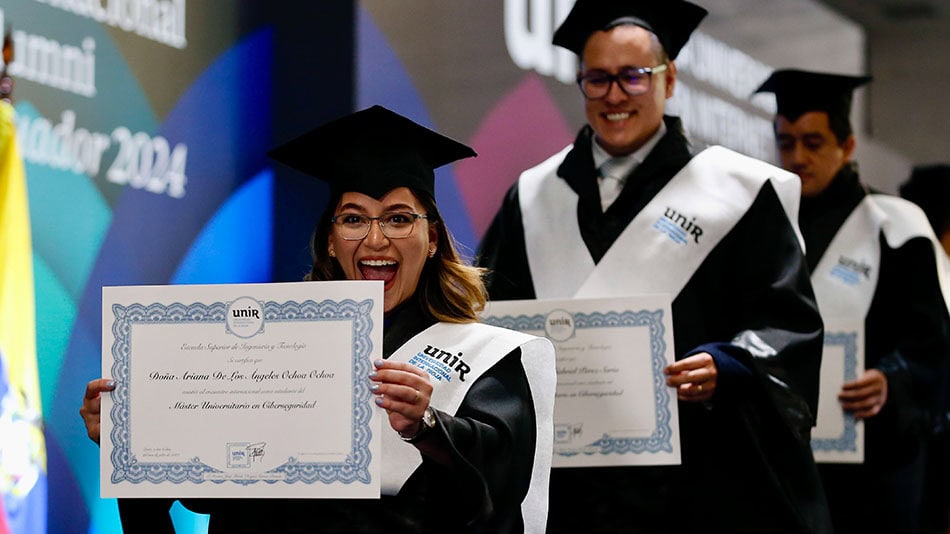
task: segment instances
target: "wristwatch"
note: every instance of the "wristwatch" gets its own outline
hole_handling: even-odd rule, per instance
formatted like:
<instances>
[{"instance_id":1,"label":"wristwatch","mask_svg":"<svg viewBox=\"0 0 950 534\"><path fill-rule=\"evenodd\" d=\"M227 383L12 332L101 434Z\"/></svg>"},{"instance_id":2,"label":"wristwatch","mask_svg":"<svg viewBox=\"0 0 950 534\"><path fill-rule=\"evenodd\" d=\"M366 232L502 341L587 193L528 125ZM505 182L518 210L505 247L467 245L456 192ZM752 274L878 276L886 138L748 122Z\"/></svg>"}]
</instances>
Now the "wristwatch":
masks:
<instances>
[{"instance_id":1,"label":"wristwatch","mask_svg":"<svg viewBox=\"0 0 950 534\"><path fill-rule=\"evenodd\" d=\"M411 444L414 444L424 439L428 432L436 426L436 417L434 412L431 407L427 407L424 412L421 420L419 429L415 434L408 436L399 433L399 437L404 441Z\"/></svg>"}]
</instances>

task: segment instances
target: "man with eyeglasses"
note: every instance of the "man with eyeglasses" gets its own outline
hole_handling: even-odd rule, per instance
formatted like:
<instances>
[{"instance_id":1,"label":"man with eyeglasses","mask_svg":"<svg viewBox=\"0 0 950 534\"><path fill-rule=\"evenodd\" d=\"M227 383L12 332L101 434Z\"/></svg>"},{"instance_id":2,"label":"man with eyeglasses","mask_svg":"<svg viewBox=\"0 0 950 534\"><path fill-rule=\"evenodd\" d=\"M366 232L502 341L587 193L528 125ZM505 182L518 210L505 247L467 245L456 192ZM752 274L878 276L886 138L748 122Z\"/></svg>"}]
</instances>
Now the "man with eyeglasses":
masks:
<instances>
[{"instance_id":1,"label":"man with eyeglasses","mask_svg":"<svg viewBox=\"0 0 950 534\"><path fill-rule=\"evenodd\" d=\"M775 93L777 106L774 128L781 166L801 176L802 198L799 222L806 244L807 261L821 314L828 319L849 319L864 326L863 372L834 389L841 411L864 422L864 461L860 464L824 463L819 466L836 532L918 532L922 486L922 444L937 404L938 385L950 350L950 319L945 298L950 295L945 273L943 251L924 213L914 204L897 197L875 193L862 183L853 157L856 142L849 116L854 90L872 80L868 77L785 69L774 72L756 91Z\"/></svg>"},{"instance_id":2,"label":"man with eyeglasses","mask_svg":"<svg viewBox=\"0 0 950 534\"><path fill-rule=\"evenodd\" d=\"M683 465L554 469L552 474L549 532L827 532L827 510L807 440L816 414L822 326L808 279L797 224L799 181L793 174L717 146L694 154L677 118L664 115L666 100L673 95L677 76L675 58L707 11L687 1L578 0L554 36L554 43L577 53L580 59L578 81L588 120L573 144L536 167L525 171L510 191L481 244L477 259L490 270L489 293L494 300L597 297L662 293L671 295L676 362L666 369L667 385L677 390Z\"/></svg>"}]
</instances>

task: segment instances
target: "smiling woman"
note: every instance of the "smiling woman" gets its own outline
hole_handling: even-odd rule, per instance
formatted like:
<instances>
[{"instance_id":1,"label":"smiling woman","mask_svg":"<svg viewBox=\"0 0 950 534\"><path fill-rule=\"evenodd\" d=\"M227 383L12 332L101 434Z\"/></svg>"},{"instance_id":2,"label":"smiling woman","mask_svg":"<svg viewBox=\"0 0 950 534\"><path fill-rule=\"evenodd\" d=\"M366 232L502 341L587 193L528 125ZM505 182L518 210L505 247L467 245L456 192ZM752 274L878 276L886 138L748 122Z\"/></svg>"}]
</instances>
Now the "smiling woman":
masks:
<instances>
[{"instance_id":1,"label":"smiling woman","mask_svg":"<svg viewBox=\"0 0 950 534\"><path fill-rule=\"evenodd\" d=\"M389 312L413 295L427 259L434 256L438 240L435 219L430 224L426 219L421 222L419 231L414 231L415 221L413 215L424 217L422 204L408 188L402 187L392 190L378 200L362 193L348 192L343 194L336 209L337 213L332 219L333 230L328 240L328 255L336 259L348 279L381 280L384 284L385 311ZM404 214L398 210L407 210Z\"/></svg>"},{"instance_id":2,"label":"smiling woman","mask_svg":"<svg viewBox=\"0 0 950 534\"><path fill-rule=\"evenodd\" d=\"M383 357L368 376L376 405L384 411L389 425L381 433L382 498L365 500L183 500L192 511L210 514L209 532L493 532L544 532L547 515L547 490L552 456L555 371L553 346L548 340L476 322L487 298L481 270L461 261L434 200L434 168L476 154L470 148L378 106L335 120L270 152L273 158L331 185L330 200L311 240L314 263L307 280L379 280L384 288ZM166 514L171 500L152 502L120 499L119 508L126 531L154 530L156 518ZM90 437L98 440L100 392L113 389L105 379L90 382L82 411ZM329 356L315 348L314 359Z\"/></svg>"},{"instance_id":3,"label":"smiling woman","mask_svg":"<svg viewBox=\"0 0 950 534\"><path fill-rule=\"evenodd\" d=\"M475 321L487 298L480 270L464 263L456 250L455 241L443 223L434 198L434 168L476 154L471 148L422 127L377 106L304 136L272 152L272 157L329 182L331 193L324 217L320 219L312 240L313 268L307 280L367 279L384 281L385 312L390 312L412 297L433 317L441 321L457 323ZM311 158L312 146L338 147L330 161ZM390 123L373 134L367 129L369 120Z\"/></svg>"}]
</instances>

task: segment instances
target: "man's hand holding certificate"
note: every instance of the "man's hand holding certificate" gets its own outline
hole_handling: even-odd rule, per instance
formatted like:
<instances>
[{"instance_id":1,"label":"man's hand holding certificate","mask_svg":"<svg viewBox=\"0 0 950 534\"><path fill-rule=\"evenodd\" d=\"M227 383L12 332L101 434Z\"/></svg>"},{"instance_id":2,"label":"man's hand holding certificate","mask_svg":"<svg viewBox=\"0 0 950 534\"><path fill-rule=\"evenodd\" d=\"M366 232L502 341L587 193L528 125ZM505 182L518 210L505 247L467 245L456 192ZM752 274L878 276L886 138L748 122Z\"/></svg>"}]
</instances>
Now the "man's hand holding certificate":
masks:
<instances>
[{"instance_id":1,"label":"man's hand holding certificate","mask_svg":"<svg viewBox=\"0 0 950 534\"><path fill-rule=\"evenodd\" d=\"M645 296L632 298L511 301L491 302L482 316L483 322L547 337L555 344L557 355L557 381L553 467L578 467L620 465L659 465L680 463L679 428L676 390L667 386L663 370L674 361L673 340L669 297Z\"/></svg>"},{"instance_id":2,"label":"man's hand holding certificate","mask_svg":"<svg viewBox=\"0 0 950 534\"><path fill-rule=\"evenodd\" d=\"M375 282L305 282L281 284L103 287L103 376L116 380L116 390L110 395L103 395L101 427L101 491L103 497L379 497L379 452L380 416L373 403L368 377L374 359L380 358L382 343L382 285Z\"/></svg>"}]
</instances>

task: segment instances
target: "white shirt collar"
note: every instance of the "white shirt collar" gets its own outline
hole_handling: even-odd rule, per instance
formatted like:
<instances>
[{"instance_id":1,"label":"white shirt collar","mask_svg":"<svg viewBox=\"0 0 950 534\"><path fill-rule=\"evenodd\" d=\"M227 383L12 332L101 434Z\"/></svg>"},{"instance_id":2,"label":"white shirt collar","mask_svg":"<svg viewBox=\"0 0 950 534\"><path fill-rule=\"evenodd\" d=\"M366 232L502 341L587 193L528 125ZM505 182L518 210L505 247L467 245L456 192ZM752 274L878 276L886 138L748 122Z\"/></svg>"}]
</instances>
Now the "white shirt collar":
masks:
<instances>
[{"instance_id":1,"label":"white shirt collar","mask_svg":"<svg viewBox=\"0 0 950 534\"><path fill-rule=\"evenodd\" d=\"M626 156L614 157L609 154L597 143L596 138L592 139L592 147L594 163L595 168L600 168L603 163L612 158L615 160L615 168L621 177L627 177L648 155L667 131L665 121L661 121L659 129L650 139L634 152Z\"/></svg>"}]
</instances>

